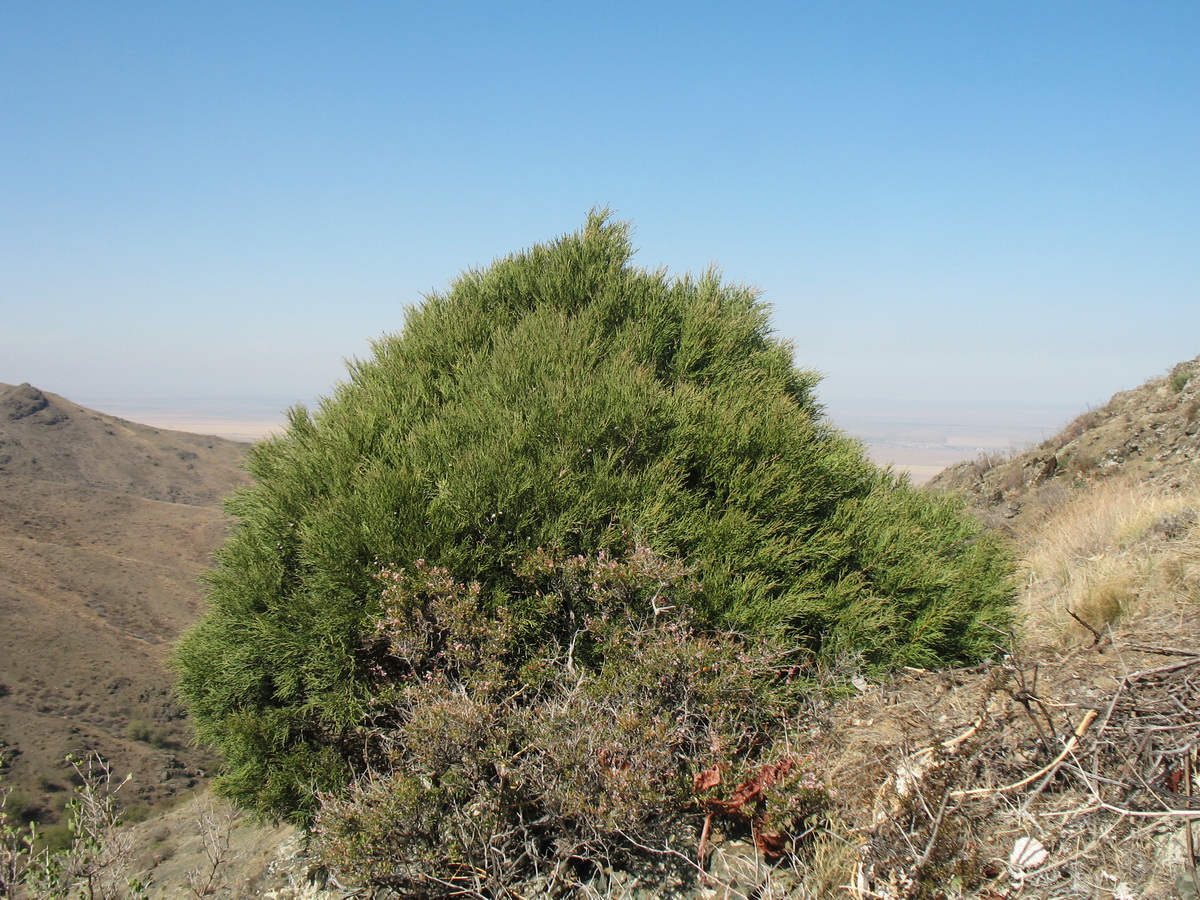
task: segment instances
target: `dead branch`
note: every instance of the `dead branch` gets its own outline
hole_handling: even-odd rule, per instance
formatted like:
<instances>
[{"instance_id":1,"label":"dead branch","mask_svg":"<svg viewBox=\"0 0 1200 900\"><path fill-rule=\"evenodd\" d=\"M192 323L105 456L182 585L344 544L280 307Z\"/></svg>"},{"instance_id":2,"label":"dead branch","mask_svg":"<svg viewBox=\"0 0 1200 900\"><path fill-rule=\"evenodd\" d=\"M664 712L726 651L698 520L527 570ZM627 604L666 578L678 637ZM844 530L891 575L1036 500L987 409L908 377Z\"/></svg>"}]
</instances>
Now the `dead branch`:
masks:
<instances>
[{"instance_id":1,"label":"dead branch","mask_svg":"<svg viewBox=\"0 0 1200 900\"><path fill-rule=\"evenodd\" d=\"M954 797L987 795L1005 793L1021 788L1056 769L1071 753L1082 736L1098 715L1097 710L1089 709L1060 754L1046 766L1036 772L1017 782L998 788L985 788L951 792Z\"/></svg>"}]
</instances>

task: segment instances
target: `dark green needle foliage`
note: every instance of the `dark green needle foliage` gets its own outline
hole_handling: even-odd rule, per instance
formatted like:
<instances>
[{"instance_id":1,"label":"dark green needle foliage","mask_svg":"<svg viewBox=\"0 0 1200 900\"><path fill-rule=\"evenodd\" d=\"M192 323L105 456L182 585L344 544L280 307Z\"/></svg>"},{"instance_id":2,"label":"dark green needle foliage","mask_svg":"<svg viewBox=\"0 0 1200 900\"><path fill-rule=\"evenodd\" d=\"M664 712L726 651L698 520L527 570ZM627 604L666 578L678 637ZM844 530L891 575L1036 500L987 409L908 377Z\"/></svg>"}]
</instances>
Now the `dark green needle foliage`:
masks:
<instances>
[{"instance_id":1,"label":"dark green needle foliage","mask_svg":"<svg viewBox=\"0 0 1200 900\"><path fill-rule=\"evenodd\" d=\"M1012 602L1007 556L952 500L922 493L868 461L860 444L832 428L813 397L817 375L794 366L790 346L771 335L767 309L750 287L722 282L717 273L678 278L634 267L627 226L596 212L581 231L466 273L408 312L402 332L377 341L372 359L351 365L349 379L315 410L293 409L287 431L254 447L249 464L255 484L228 502L237 522L209 577L211 608L177 648L180 687L201 738L219 747L226 763L219 790L262 814L309 821L316 792L342 785L364 766L360 732L372 709L372 687L363 648L383 610L377 576L383 566L406 568L422 559L479 588L479 604L511 615L516 655L544 646L563 618L547 622L515 571L537 547L561 555L623 552L632 542L687 565L700 588L696 610L714 628L783 635L817 659L853 654L869 667L973 660L989 653Z\"/></svg>"}]
</instances>

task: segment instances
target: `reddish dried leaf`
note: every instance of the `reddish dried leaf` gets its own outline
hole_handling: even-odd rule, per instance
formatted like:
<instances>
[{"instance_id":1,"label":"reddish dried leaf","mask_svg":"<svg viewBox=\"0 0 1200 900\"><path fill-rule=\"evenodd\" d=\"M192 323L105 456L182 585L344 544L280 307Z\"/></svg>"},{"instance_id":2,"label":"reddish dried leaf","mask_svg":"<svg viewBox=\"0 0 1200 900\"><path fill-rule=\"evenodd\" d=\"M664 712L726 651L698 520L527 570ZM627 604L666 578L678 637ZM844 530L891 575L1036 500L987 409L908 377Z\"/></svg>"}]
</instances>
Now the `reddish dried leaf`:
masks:
<instances>
[{"instance_id":1,"label":"reddish dried leaf","mask_svg":"<svg viewBox=\"0 0 1200 900\"><path fill-rule=\"evenodd\" d=\"M740 813L742 808L746 803L761 799L761 794L756 780L743 783L728 800L710 799L708 805L725 813L734 814Z\"/></svg>"},{"instance_id":2,"label":"reddish dried leaf","mask_svg":"<svg viewBox=\"0 0 1200 900\"><path fill-rule=\"evenodd\" d=\"M728 800L713 799L708 801L709 806L730 814L739 813L744 805L751 802L757 803L763 801L762 790L774 785L794 768L795 762L790 758L785 758L775 765L763 765L758 775L740 784Z\"/></svg>"},{"instance_id":3,"label":"reddish dried leaf","mask_svg":"<svg viewBox=\"0 0 1200 900\"><path fill-rule=\"evenodd\" d=\"M696 774L694 778L694 791L697 793L710 789L720 784L722 779L719 765L715 765Z\"/></svg>"},{"instance_id":4,"label":"reddish dried leaf","mask_svg":"<svg viewBox=\"0 0 1200 900\"><path fill-rule=\"evenodd\" d=\"M769 787L774 785L782 778L789 774L795 766L795 760L789 757L783 759L774 766L763 766L760 772L759 779L762 787Z\"/></svg>"},{"instance_id":5,"label":"reddish dried leaf","mask_svg":"<svg viewBox=\"0 0 1200 900\"><path fill-rule=\"evenodd\" d=\"M765 832L760 830L755 833L755 841L758 848L767 859L777 859L783 856L787 851L788 842L786 836L779 832Z\"/></svg>"},{"instance_id":6,"label":"reddish dried leaf","mask_svg":"<svg viewBox=\"0 0 1200 900\"><path fill-rule=\"evenodd\" d=\"M1172 792L1178 792L1184 777L1184 769L1177 769L1168 774L1164 779L1163 784L1166 789Z\"/></svg>"}]
</instances>

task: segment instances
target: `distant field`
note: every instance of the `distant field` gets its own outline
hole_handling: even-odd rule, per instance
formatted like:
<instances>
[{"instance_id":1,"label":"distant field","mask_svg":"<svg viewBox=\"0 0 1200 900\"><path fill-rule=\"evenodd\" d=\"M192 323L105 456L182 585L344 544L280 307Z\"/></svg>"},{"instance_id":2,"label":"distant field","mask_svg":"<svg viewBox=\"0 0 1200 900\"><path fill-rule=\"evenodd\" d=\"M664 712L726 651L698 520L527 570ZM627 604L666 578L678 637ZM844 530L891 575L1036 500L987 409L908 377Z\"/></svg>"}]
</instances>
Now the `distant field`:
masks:
<instances>
[{"instance_id":1,"label":"distant field","mask_svg":"<svg viewBox=\"0 0 1200 900\"><path fill-rule=\"evenodd\" d=\"M238 409L231 405L228 409L182 404L178 406L124 404L117 402L89 401L89 405L104 412L135 422L156 428L219 436L231 440L252 442L282 430L285 422L284 404L277 407L259 404L247 409Z\"/></svg>"},{"instance_id":2,"label":"distant field","mask_svg":"<svg viewBox=\"0 0 1200 900\"><path fill-rule=\"evenodd\" d=\"M240 418L233 416L206 416L162 413L141 414L116 412L120 417L156 428L183 431L199 434L214 435L232 440L252 442L282 430L283 418L270 419L261 417L249 418Z\"/></svg>"},{"instance_id":3,"label":"distant field","mask_svg":"<svg viewBox=\"0 0 1200 900\"><path fill-rule=\"evenodd\" d=\"M891 465L894 469L908 473L913 483L920 484L926 482L943 469L958 462L978 456L980 451L955 448L897 446L867 442L867 449L872 460L881 465Z\"/></svg>"},{"instance_id":4,"label":"distant field","mask_svg":"<svg viewBox=\"0 0 1200 900\"><path fill-rule=\"evenodd\" d=\"M902 403L880 404L855 402L829 404L826 410L839 427L863 440L873 460L909 473L915 482L922 483L947 466L988 452L1019 449L1042 440L1075 416L1080 410L1052 407L944 407ZM281 430L284 422L283 403L276 409L260 403L249 409L224 411L208 407L141 406L95 403L95 407L127 419L160 428L214 435L240 441L254 441Z\"/></svg>"},{"instance_id":5,"label":"distant field","mask_svg":"<svg viewBox=\"0 0 1200 900\"><path fill-rule=\"evenodd\" d=\"M1081 410L1062 407L979 406L975 407L926 405L910 403L875 403L861 402L829 403L826 411L840 427L863 440L874 461L908 472L915 482L922 483L947 466L985 453L1023 448L1053 434Z\"/></svg>"}]
</instances>

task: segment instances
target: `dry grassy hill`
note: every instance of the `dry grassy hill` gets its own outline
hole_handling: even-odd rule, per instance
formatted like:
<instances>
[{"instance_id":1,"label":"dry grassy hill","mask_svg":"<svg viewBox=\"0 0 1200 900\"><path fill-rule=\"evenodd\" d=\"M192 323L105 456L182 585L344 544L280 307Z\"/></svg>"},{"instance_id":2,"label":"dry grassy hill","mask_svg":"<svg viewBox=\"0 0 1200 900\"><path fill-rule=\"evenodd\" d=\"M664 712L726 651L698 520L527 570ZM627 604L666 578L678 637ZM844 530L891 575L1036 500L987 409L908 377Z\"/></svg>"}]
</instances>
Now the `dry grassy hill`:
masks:
<instances>
[{"instance_id":1,"label":"dry grassy hill","mask_svg":"<svg viewBox=\"0 0 1200 900\"><path fill-rule=\"evenodd\" d=\"M4 777L26 814L50 815L65 798L69 772L64 756L95 748L113 760L119 772L134 774L135 796L154 803L195 784L206 761L189 743L181 710L171 698L172 678L163 665L171 641L194 619L202 596L197 578L229 524L219 505L222 497L244 480L240 465L247 446L218 438L156 429L95 412L27 385L0 385L0 755L4 761Z\"/></svg>"},{"instance_id":2,"label":"dry grassy hill","mask_svg":"<svg viewBox=\"0 0 1200 900\"><path fill-rule=\"evenodd\" d=\"M1024 603L1028 613L1025 640L1053 644L1089 636L1088 625L1100 631L1113 622L1151 617L1157 611L1169 617L1196 609L1200 532L1200 357L1178 364L1165 376L1113 396L1104 406L1083 413L1055 436L1016 454L986 456L948 468L931 482L931 488L962 491L991 526L1011 534L1023 559Z\"/></svg>"}]
</instances>

